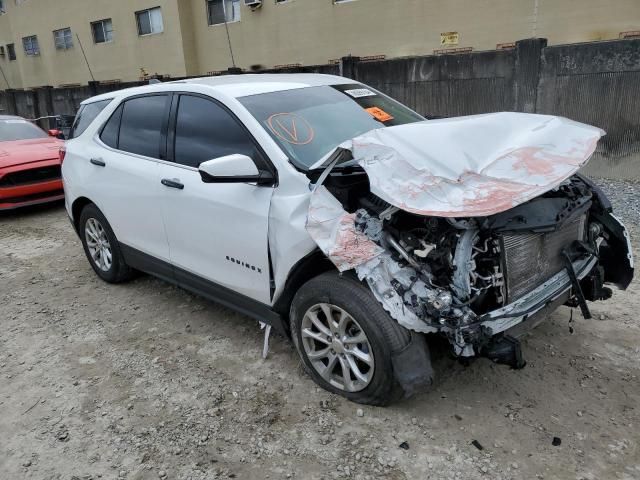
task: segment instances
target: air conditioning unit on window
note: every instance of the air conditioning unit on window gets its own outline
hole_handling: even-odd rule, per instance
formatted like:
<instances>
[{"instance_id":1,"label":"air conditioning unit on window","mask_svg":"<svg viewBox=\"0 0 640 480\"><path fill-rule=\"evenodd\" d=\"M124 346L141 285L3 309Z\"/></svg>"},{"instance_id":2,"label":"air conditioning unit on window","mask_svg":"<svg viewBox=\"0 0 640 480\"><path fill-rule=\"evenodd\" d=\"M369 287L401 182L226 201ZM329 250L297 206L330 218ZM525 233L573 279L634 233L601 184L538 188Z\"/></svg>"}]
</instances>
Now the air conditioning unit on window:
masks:
<instances>
[{"instance_id":1,"label":"air conditioning unit on window","mask_svg":"<svg viewBox=\"0 0 640 480\"><path fill-rule=\"evenodd\" d=\"M261 1L263 0L244 0L245 7L246 6L247 6L251 8L256 8L261 6L263 2Z\"/></svg>"}]
</instances>

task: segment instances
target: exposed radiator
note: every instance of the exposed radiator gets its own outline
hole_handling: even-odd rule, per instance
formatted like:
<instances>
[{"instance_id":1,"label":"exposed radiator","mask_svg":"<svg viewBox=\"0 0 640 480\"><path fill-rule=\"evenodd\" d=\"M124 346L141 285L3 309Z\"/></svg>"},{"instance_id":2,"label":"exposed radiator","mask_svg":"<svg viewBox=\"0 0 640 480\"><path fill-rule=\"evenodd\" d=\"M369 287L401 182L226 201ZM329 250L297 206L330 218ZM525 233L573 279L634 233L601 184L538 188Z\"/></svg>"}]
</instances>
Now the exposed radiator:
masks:
<instances>
[{"instance_id":1,"label":"exposed radiator","mask_svg":"<svg viewBox=\"0 0 640 480\"><path fill-rule=\"evenodd\" d=\"M565 265L561 251L575 240L583 240L585 227L585 214L577 219L566 224L560 229L554 232L544 233L534 233L508 234L503 236L503 252L505 263L505 273L508 303L515 301L563 269Z\"/></svg>"}]
</instances>

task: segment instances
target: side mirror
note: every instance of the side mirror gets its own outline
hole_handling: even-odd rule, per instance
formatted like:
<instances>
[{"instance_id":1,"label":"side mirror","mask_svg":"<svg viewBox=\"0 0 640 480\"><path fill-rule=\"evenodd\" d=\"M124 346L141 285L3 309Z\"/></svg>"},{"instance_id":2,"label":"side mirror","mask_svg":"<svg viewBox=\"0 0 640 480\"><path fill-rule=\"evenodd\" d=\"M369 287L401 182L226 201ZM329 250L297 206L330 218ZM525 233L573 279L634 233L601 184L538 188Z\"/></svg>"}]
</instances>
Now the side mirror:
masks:
<instances>
[{"instance_id":1,"label":"side mirror","mask_svg":"<svg viewBox=\"0 0 640 480\"><path fill-rule=\"evenodd\" d=\"M57 129L51 129L47 132L49 136L54 137L60 139L64 139L64 135L62 131Z\"/></svg>"},{"instance_id":2,"label":"side mirror","mask_svg":"<svg viewBox=\"0 0 640 480\"><path fill-rule=\"evenodd\" d=\"M204 183L255 183L261 186L273 186L274 182L274 178L271 172L258 170L255 164L251 158L245 155L239 154L233 154L202 162L199 167L199 172Z\"/></svg>"}]
</instances>

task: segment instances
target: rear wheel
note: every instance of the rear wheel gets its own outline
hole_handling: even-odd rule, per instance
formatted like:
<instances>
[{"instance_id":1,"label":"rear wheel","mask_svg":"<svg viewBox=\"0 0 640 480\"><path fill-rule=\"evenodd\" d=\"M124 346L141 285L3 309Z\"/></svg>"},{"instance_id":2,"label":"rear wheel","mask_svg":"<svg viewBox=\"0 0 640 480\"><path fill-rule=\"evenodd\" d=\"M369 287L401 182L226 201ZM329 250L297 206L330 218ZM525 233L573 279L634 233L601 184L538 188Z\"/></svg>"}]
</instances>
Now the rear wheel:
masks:
<instances>
[{"instance_id":1,"label":"rear wheel","mask_svg":"<svg viewBox=\"0 0 640 480\"><path fill-rule=\"evenodd\" d=\"M290 314L292 336L306 372L322 387L356 402L375 405L385 405L402 397L403 390L395 374L392 358L411 344L412 334L390 317L368 289L354 278L329 271L311 280L301 287L293 301Z\"/></svg>"},{"instance_id":2,"label":"rear wheel","mask_svg":"<svg viewBox=\"0 0 640 480\"><path fill-rule=\"evenodd\" d=\"M87 258L93 269L100 278L110 283L118 283L130 279L133 274L132 269L126 265L117 240L108 222L100 210L93 204L88 204L81 212L79 223L79 232Z\"/></svg>"}]
</instances>

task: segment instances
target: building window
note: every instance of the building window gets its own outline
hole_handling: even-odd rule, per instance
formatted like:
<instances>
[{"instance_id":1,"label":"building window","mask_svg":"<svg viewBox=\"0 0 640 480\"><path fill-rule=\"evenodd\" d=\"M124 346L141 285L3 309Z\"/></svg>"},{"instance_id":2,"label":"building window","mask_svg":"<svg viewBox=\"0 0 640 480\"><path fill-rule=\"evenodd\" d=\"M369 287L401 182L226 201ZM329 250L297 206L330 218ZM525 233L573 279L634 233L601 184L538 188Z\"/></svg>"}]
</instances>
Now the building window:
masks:
<instances>
[{"instance_id":1,"label":"building window","mask_svg":"<svg viewBox=\"0 0 640 480\"><path fill-rule=\"evenodd\" d=\"M104 19L91 23L91 27L94 41L95 44L102 43L110 42L113 40L113 36L112 19Z\"/></svg>"},{"instance_id":2,"label":"building window","mask_svg":"<svg viewBox=\"0 0 640 480\"><path fill-rule=\"evenodd\" d=\"M8 58L11 62L11 60L16 60L15 44L7 44L7 50Z\"/></svg>"},{"instance_id":3,"label":"building window","mask_svg":"<svg viewBox=\"0 0 640 480\"><path fill-rule=\"evenodd\" d=\"M215 25L240 21L240 0L207 0L208 18L208 25Z\"/></svg>"},{"instance_id":4,"label":"building window","mask_svg":"<svg viewBox=\"0 0 640 480\"><path fill-rule=\"evenodd\" d=\"M70 28L66 28L53 31L55 47L60 50L64 50L69 49L73 47L73 40L72 33Z\"/></svg>"},{"instance_id":5,"label":"building window","mask_svg":"<svg viewBox=\"0 0 640 480\"><path fill-rule=\"evenodd\" d=\"M26 56L36 56L40 54L39 46L37 36L33 35L34 36L23 37L22 42L23 40L23 45Z\"/></svg>"},{"instance_id":6,"label":"building window","mask_svg":"<svg viewBox=\"0 0 640 480\"><path fill-rule=\"evenodd\" d=\"M136 12L136 16L138 29L139 36L159 33L163 32L163 21L160 7L150 9Z\"/></svg>"}]
</instances>

